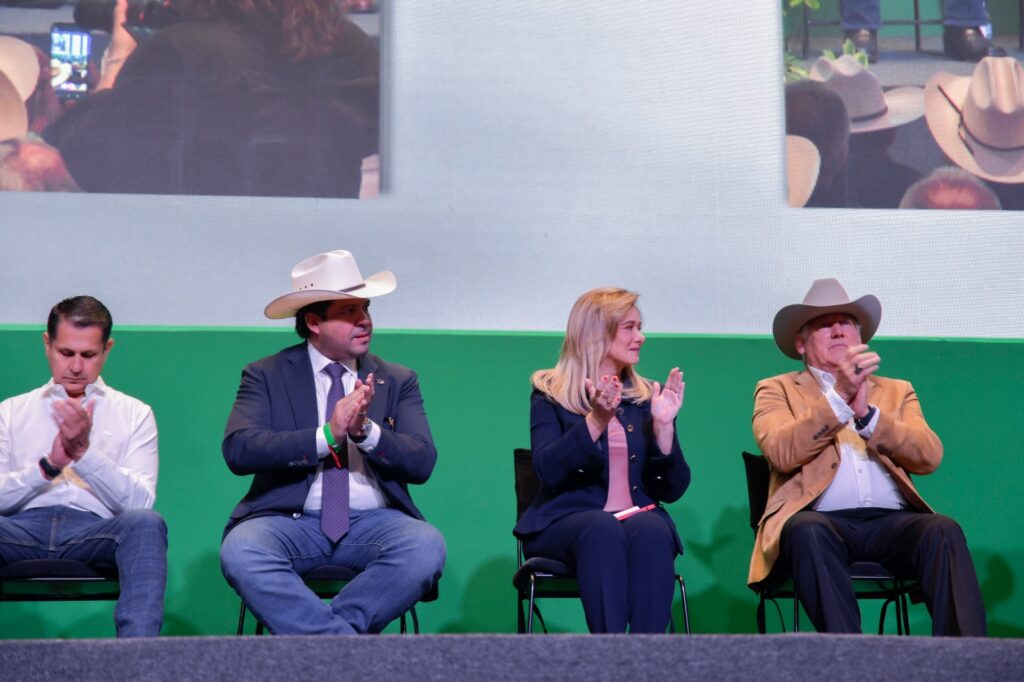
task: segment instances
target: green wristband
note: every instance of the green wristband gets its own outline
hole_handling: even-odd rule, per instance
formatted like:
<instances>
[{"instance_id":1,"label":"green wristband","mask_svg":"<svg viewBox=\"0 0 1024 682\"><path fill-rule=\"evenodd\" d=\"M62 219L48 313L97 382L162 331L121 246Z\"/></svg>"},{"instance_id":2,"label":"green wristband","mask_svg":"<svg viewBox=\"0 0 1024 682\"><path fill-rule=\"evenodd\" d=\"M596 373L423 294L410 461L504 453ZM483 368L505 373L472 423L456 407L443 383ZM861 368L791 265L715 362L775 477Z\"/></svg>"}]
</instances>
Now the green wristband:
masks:
<instances>
[{"instance_id":1,"label":"green wristband","mask_svg":"<svg viewBox=\"0 0 1024 682\"><path fill-rule=\"evenodd\" d=\"M339 446L332 433L330 427L329 422L323 426L323 432L327 443L330 450L334 452L338 450Z\"/></svg>"}]
</instances>

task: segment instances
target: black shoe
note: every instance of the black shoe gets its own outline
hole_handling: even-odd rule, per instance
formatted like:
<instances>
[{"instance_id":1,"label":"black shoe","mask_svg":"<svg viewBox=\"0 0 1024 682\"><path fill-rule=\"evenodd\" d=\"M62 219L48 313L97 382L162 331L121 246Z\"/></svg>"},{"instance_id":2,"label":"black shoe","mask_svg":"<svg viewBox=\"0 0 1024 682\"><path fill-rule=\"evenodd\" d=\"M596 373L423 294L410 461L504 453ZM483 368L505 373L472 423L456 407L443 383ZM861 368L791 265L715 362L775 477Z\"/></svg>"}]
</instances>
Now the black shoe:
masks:
<instances>
[{"instance_id":1,"label":"black shoe","mask_svg":"<svg viewBox=\"0 0 1024 682\"><path fill-rule=\"evenodd\" d=\"M976 62L987 56L1006 56L1005 50L993 45L980 31L977 27L968 27L946 26L944 30L944 54L951 59L962 61Z\"/></svg>"},{"instance_id":2,"label":"black shoe","mask_svg":"<svg viewBox=\"0 0 1024 682\"><path fill-rule=\"evenodd\" d=\"M866 52L870 63L877 62L878 56L877 31L869 29L858 29L844 31L844 37L852 42L855 49Z\"/></svg>"}]
</instances>

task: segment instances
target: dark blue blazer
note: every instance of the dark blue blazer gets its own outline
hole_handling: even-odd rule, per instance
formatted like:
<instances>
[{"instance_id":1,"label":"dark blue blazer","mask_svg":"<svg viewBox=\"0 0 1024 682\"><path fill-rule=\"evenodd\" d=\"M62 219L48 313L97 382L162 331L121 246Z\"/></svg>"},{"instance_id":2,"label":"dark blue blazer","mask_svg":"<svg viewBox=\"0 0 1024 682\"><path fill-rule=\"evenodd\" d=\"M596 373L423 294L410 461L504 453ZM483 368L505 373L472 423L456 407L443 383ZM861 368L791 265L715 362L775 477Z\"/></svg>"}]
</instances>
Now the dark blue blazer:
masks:
<instances>
[{"instance_id":1,"label":"dark blue blazer","mask_svg":"<svg viewBox=\"0 0 1024 682\"><path fill-rule=\"evenodd\" d=\"M515 527L514 534L521 539L541 531L553 522L574 512L603 509L608 495L608 446L607 431L596 443L592 440L584 416L568 411L537 390L531 395L531 443L533 464L541 483L538 493ZM673 530L678 552L682 553L682 544L671 518L661 506L661 502L673 502L680 498L690 483L691 474L676 437L669 455L661 454L655 441L649 400L642 404L624 401L620 406L618 417L626 432L631 492L634 504L642 507L652 503L658 506L651 512L661 515Z\"/></svg>"},{"instance_id":2,"label":"dark blue blazer","mask_svg":"<svg viewBox=\"0 0 1024 682\"><path fill-rule=\"evenodd\" d=\"M313 372L306 344L300 343L249 365L243 370L238 393L225 430L222 452L230 470L237 475L254 475L250 489L231 514L224 534L244 519L275 514L288 515L301 512L319 463L316 447L316 431L324 424L318 413ZM382 428L379 443L372 453L364 455L368 466L373 470L390 506L418 519L424 519L408 492L407 485L425 483L436 463L436 450L432 439L415 373L404 367L368 354L359 363L358 376L364 380L371 371L375 377L375 394L367 416Z\"/></svg>"}]
</instances>

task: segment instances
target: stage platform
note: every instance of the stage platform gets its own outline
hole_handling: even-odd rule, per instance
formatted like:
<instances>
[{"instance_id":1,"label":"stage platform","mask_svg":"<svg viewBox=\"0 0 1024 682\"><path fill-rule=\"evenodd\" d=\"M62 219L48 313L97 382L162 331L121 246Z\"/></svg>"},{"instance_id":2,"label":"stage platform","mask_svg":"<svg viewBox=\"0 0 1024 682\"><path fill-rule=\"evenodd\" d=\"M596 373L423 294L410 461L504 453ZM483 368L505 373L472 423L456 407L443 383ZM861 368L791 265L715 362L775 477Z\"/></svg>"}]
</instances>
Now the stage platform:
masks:
<instances>
[{"instance_id":1,"label":"stage platform","mask_svg":"<svg viewBox=\"0 0 1024 682\"><path fill-rule=\"evenodd\" d=\"M576 635L453 635L333 637L173 637L137 640L33 640L0 642L0 678L22 682L65 680L75 681L286 680L336 679L341 680L536 680L755 680L759 682L825 679L834 682L941 680L1018 680L1024 678L1024 640L836 635L788 635L608 636Z\"/></svg>"}]
</instances>

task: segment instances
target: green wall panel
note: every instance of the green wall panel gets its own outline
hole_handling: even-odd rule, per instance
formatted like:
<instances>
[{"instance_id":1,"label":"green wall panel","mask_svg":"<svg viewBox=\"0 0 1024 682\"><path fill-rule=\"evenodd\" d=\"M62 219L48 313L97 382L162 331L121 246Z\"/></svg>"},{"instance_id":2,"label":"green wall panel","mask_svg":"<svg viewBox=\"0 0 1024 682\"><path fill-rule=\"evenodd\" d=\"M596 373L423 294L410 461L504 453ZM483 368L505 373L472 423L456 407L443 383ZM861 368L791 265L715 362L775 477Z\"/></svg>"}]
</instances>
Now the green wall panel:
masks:
<instances>
[{"instance_id":1,"label":"green wall panel","mask_svg":"<svg viewBox=\"0 0 1024 682\"><path fill-rule=\"evenodd\" d=\"M515 565L512 447L528 445L529 373L554 364L561 341L556 334L381 331L377 332L373 351L418 370L440 457L431 481L412 492L424 513L445 535L450 555L437 602L418 607L424 632L515 632L515 597L510 581ZM292 343L295 335L285 330L195 329L120 329L103 377L112 385L153 405L160 430L161 464L157 506L170 525L169 570L164 633L168 635L221 635L235 631L239 601L220 574L218 548L224 521L249 482L228 472L219 451L222 432L244 364ZM917 480L926 498L939 510L959 520L970 541L989 612L992 635L1024 636L1024 517L1018 464L1024 435L1017 391L1024 382L1024 341L888 339L873 344L883 357L883 373L912 380L918 390L927 417L946 445L946 458L937 473ZM797 367L765 337L651 336L644 350L641 372L660 381L674 364L684 369L687 389L679 424L681 442L693 470L693 486L671 509L688 550L676 565L686 579L695 632L752 632L756 599L744 584L753 536L749 528L741 450L755 447L750 427L753 387L758 378ZM0 638L113 636L112 604L4 604L0 605ZM0 376L0 396L6 397L40 385L48 378L39 328L0 328L0 354L7 360ZM567 632L586 631L578 602L548 603L543 609L550 629ZM912 606L912 630L919 635L931 631L925 608ZM863 620L872 630L878 608L866 605Z\"/></svg>"}]
</instances>

